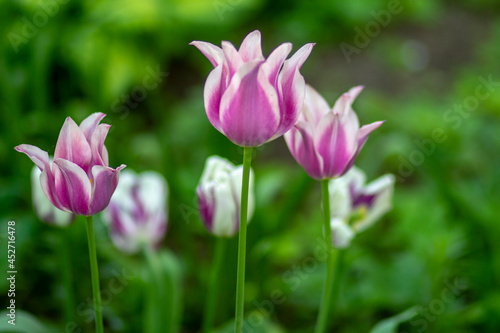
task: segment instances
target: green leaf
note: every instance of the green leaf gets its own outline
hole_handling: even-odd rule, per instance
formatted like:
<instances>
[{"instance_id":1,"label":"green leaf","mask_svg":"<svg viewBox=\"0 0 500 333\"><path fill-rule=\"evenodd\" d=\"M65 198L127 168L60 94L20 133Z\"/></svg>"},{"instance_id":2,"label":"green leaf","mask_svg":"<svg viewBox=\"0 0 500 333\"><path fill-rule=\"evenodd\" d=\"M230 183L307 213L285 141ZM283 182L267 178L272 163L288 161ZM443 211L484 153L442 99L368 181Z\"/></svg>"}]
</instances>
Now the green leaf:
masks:
<instances>
[{"instance_id":1,"label":"green leaf","mask_svg":"<svg viewBox=\"0 0 500 333\"><path fill-rule=\"evenodd\" d=\"M377 323L374 327L369 333L397 333L397 330L400 324L407 321L416 315L418 312L415 307L413 307L399 314L389 318L384 319Z\"/></svg>"},{"instance_id":2,"label":"green leaf","mask_svg":"<svg viewBox=\"0 0 500 333\"><path fill-rule=\"evenodd\" d=\"M29 313L21 310L16 310L15 317L15 325L9 324L8 321L12 319L6 316L9 314L9 311L2 311L0 314L1 318L8 318L8 320L4 320L0 321L0 332L11 333L50 333L51 331L47 326L39 321L36 317Z\"/></svg>"}]
</instances>

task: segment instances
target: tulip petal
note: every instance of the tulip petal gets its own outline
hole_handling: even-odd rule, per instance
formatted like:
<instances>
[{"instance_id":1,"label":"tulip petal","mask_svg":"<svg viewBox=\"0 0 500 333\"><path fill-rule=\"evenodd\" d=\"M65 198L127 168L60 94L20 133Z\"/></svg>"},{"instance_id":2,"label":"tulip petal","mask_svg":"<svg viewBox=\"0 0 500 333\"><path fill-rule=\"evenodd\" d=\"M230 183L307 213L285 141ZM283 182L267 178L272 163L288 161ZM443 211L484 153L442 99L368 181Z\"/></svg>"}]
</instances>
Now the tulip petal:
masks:
<instances>
[{"instance_id":1,"label":"tulip petal","mask_svg":"<svg viewBox=\"0 0 500 333\"><path fill-rule=\"evenodd\" d=\"M305 81L299 70L311 52L314 45L313 43L309 43L300 48L292 57L284 62L281 76L279 77L281 89L278 89L280 106L282 113L282 118L280 122L279 129L275 137L281 136L289 130L296 122L303 104L305 95Z\"/></svg>"},{"instance_id":2,"label":"tulip petal","mask_svg":"<svg viewBox=\"0 0 500 333\"><path fill-rule=\"evenodd\" d=\"M88 117L82 121L79 127L81 131L82 131L86 138L88 143L91 144L92 133L93 133L100 122L106 115L103 113L98 112L92 114Z\"/></svg>"},{"instance_id":3,"label":"tulip petal","mask_svg":"<svg viewBox=\"0 0 500 333\"><path fill-rule=\"evenodd\" d=\"M239 207L233 199L232 192L230 185L229 178L227 181L215 183L213 188L214 194L214 214L213 219L212 232L217 235L230 237L236 233L239 228ZM237 220L237 224L233 222Z\"/></svg>"},{"instance_id":4,"label":"tulip petal","mask_svg":"<svg viewBox=\"0 0 500 333\"><path fill-rule=\"evenodd\" d=\"M92 195L91 202L89 208L89 215L93 215L105 209L108 205L112 195L118 185L119 175L120 170L126 167L124 164L115 169L110 168L105 166L96 165L92 167L93 182L92 183Z\"/></svg>"},{"instance_id":5,"label":"tulip petal","mask_svg":"<svg viewBox=\"0 0 500 333\"><path fill-rule=\"evenodd\" d=\"M285 60L292 48L292 43L283 43L274 50L273 51L262 66L262 69L266 74L270 83L275 87L277 87L277 83L278 77L279 72L282 67Z\"/></svg>"},{"instance_id":6,"label":"tulip petal","mask_svg":"<svg viewBox=\"0 0 500 333\"><path fill-rule=\"evenodd\" d=\"M256 60L265 60L262 53L261 42L261 35L260 31L256 30L247 35L240 45L238 52L245 63L246 62Z\"/></svg>"},{"instance_id":7,"label":"tulip petal","mask_svg":"<svg viewBox=\"0 0 500 333\"><path fill-rule=\"evenodd\" d=\"M315 89L308 85L306 85L306 91L305 96L304 105L303 109L307 108L309 112L305 112L303 111L303 115L306 121L314 125L318 123L324 115L330 111L330 107L326 101Z\"/></svg>"},{"instance_id":8,"label":"tulip petal","mask_svg":"<svg viewBox=\"0 0 500 333\"><path fill-rule=\"evenodd\" d=\"M385 122L383 121L379 121L363 126L362 126L357 133L357 147L349 162L345 167L342 173L343 174L347 172L352 166L354 164L357 157L359 153L367 139L369 134L379 127Z\"/></svg>"},{"instance_id":9,"label":"tulip petal","mask_svg":"<svg viewBox=\"0 0 500 333\"><path fill-rule=\"evenodd\" d=\"M228 67L229 73L229 81L242 65L244 62L240 55L232 43L225 41L221 42L223 53Z\"/></svg>"},{"instance_id":10,"label":"tulip petal","mask_svg":"<svg viewBox=\"0 0 500 333\"><path fill-rule=\"evenodd\" d=\"M223 66L219 66L210 72L205 83L204 92L204 103L207 116L210 122L218 131L222 132L222 127L221 125L219 112L222 94L222 76Z\"/></svg>"},{"instance_id":11,"label":"tulip petal","mask_svg":"<svg viewBox=\"0 0 500 333\"><path fill-rule=\"evenodd\" d=\"M213 44L207 42L199 41L193 41L188 45L192 45L199 49L207 58L212 64L214 68L220 65L224 62L224 56L221 48Z\"/></svg>"},{"instance_id":12,"label":"tulip petal","mask_svg":"<svg viewBox=\"0 0 500 333\"><path fill-rule=\"evenodd\" d=\"M65 121L65 122L60 132L57 142L54 155L54 160L59 159L63 159L71 161L87 172L92 158L90 146L83 132L73 120L69 116Z\"/></svg>"},{"instance_id":13,"label":"tulip petal","mask_svg":"<svg viewBox=\"0 0 500 333\"><path fill-rule=\"evenodd\" d=\"M355 235L354 231L345 223L343 219L337 218L331 218L332 239L334 247L341 249L347 248L350 244Z\"/></svg>"},{"instance_id":14,"label":"tulip petal","mask_svg":"<svg viewBox=\"0 0 500 333\"><path fill-rule=\"evenodd\" d=\"M322 179L323 160L319 155L314 147L313 132L311 124L301 121L299 121L289 132L285 133L285 139L292 154L298 163L302 166L309 176L315 179Z\"/></svg>"},{"instance_id":15,"label":"tulip petal","mask_svg":"<svg viewBox=\"0 0 500 333\"><path fill-rule=\"evenodd\" d=\"M55 182L53 174L51 170L49 157L48 153L35 146L24 144L15 147L16 151L26 154L37 166L42 172L40 176L40 183L43 191L49 200L53 205L59 209L64 210L57 197L55 186Z\"/></svg>"},{"instance_id":16,"label":"tulip petal","mask_svg":"<svg viewBox=\"0 0 500 333\"><path fill-rule=\"evenodd\" d=\"M91 196L91 184L87 175L83 169L76 164L70 161L59 158L54 160L54 168L56 192L62 206L74 213L78 215L87 215Z\"/></svg>"},{"instance_id":17,"label":"tulip petal","mask_svg":"<svg viewBox=\"0 0 500 333\"><path fill-rule=\"evenodd\" d=\"M196 191L200 217L206 228L211 232L213 231L214 211L214 199L215 193L214 195L213 187L208 187L203 185L199 185Z\"/></svg>"},{"instance_id":18,"label":"tulip petal","mask_svg":"<svg viewBox=\"0 0 500 333\"><path fill-rule=\"evenodd\" d=\"M106 124L99 124L93 133L91 139L92 161L92 166L96 165L109 166L104 162L108 162L103 158L104 143L106 137L111 126L112 125ZM107 150L104 154L107 155Z\"/></svg>"},{"instance_id":19,"label":"tulip petal","mask_svg":"<svg viewBox=\"0 0 500 333\"><path fill-rule=\"evenodd\" d=\"M242 65L238 72L234 75L228 88L222 97L221 104L221 121L224 134L234 143L241 146L258 146L268 141L275 133L279 122L280 114L278 99L276 91L269 82L261 68L263 62L249 62Z\"/></svg>"}]
</instances>

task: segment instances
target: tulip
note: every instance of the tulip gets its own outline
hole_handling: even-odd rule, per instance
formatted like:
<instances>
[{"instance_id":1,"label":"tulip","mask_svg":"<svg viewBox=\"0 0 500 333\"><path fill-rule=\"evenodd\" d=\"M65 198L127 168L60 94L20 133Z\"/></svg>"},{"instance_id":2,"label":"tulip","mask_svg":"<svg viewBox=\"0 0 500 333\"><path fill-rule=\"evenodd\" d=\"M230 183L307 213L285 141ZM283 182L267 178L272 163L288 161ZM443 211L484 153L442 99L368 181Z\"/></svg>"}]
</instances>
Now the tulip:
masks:
<instances>
[{"instance_id":1,"label":"tulip","mask_svg":"<svg viewBox=\"0 0 500 333\"><path fill-rule=\"evenodd\" d=\"M122 165L115 169L109 167L107 150L103 143L111 125L99 123L106 114L100 113L94 113L84 120L79 127L69 116L66 120L59 135L54 154L54 160L51 166L48 153L35 146L24 144L14 147L18 151L24 153L41 169L40 182L43 191L51 203L58 209L78 215L91 216L101 211L107 206L118 183L119 171L126 166Z\"/></svg>"},{"instance_id":2,"label":"tulip","mask_svg":"<svg viewBox=\"0 0 500 333\"><path fill-rule=\"evenodd\" d=\"M235 166L227 160L218 156L212 156L207 159L203 173L196 191L197 194L200 216L207 230L216 236L221 237L230 237L236 234L239 229L239 220L242 180L243 174L243 166ZM250 220L254 210L253 186L253 172L250 172L250 178L248 212L248 221Z\"/></svg>"},{"instance_id":3,"label":"tulip","mask_svg":"<svg viewBox=\"0 0 500 333\"><path fill-rule=\"evenodd\" d=\"M382 216L391 209L395 178L393 174L387 174L365 185L366 177L364 173L359 168L353 167L350 171L340 178L330 180L330 204L332 208L331 213L331 222L333 241L333 245L338 248L347 248L356 234L368 228L372 225Z\"/></svg>"},{"instance_id":4,"label":"tulip","mask_svg":"<svg viewBox=\"0 0 500 333\"><path fill-rule=\"evenodd\" d=\"M301 115L293 128L284 135L288 147L297 162L303 167L310 177L318 180L335 178L343 175L352 167L356 158L367 139L369 134L383 123L382 121L375 122L360 128L358 118L352 107L352 103L364 87L354 87L339 98L332 110L322 96L311 87L307 85L305 100Z\"/></svg>"},{"instance_id":5,"label":"tulip","mask_svg":"<svg viewBox=\"0 0 500 333\"><path fill-rule=\"evenodd\" d=\"M103 216L110 229L110 236L115 246L122 251L126 253L135 253L139 251L144 244L153 248L158 248L165 235L167 227L167 207L166 203L168 195L168 186L163 176L157 172L149 171L138 174L130 170L126 170L122 172L119 183L107 209L103 212Z\"/></svg>"},{"instance_id":6,"label":"tulip","mask_svg":"<svg viewBox=\"0 0 500 333\"><path fill-rule=\"evenodd\" d=\"M225 41L221 43L222 48L207 42L197 41L190 43L199 49L208 59L213 64L214 68L208 76L204 87L204 102L207 115L209 120L213 126L235 144L245 147L256 147L279 137L288 131L295 123L302 107L305 91L305 81L299 70L311 52L314 44L310 43L303 46L289 59L285 61L292 48L292 44L286 43L280 45L265 59L262 53L260 32L256 30L247 35L238 50L229 42Z\"/></svg>"},{"instance_id":7,"label":"tulip","mask_svg":"<svg viewBox=\"0 0 500 333\"><path fill-rule=\"evenodd\" d=\"M34 166L31 173L32 194L32 198L34 209L37 215L40 220L49 224L54 225L61 227L65 227L73 222L75 217L73 214L62 211L56 208L47 198L42 189L40 185L40 177L41 173L40 169L36 166Z\"/></svg>"},{"instance_id":8,"label":"tulip","mask_svg":"<svg viewBox=\"0 0 500 333\"><path fill-rule=\"evenodd\" d=\"M115 169L109 168L108 154L104 141L111 125L98 123L106 116L102 113L95 113L84 119L79 127L69 116L66 120L61 130L56 144L53 163L50 162L48 153L35 146L24 144L14 147L18 151L24 153L32 160L41 171L40 178L40 184L44 193L50 202L58 209L78 215L85 215L90 258L92 287L94 300L95 321L97 333L104 333L102 315L98 268L92 215L100 212L106 208L118 183L120 170L126 166L122 165Z\"/></svg>"}]
</instances>

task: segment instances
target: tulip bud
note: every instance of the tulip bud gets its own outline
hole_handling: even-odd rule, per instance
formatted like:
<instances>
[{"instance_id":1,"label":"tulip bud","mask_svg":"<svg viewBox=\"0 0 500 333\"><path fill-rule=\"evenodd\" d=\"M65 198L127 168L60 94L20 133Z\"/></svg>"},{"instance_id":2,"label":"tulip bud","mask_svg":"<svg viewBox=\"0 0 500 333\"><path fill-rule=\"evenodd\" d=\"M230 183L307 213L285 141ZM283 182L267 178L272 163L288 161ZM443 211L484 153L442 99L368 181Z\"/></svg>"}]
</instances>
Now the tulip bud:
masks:
<instances>
[{"instance_id":1,"label":"tulip bud","mask_svg":"<svg viewBox=\"0 0 500 333\"><path fill-rule=\"evenodd\" d=\"M74 221L75 215L62 211L58 209L48 200L41 187L40 182L40 178L41 172L38 167L34 166L31 173L32 195L32 199L35 212L40 220L49 224L54 225L61 227L64 227L70 224Z\"/></svg>"},{"instance_id":2,"label":"tulip bud","mask_svg":"<svg viewBox=\"0 0 500 333\"><path fill-rule=\"evenodd\" d=\"M109 205L103 213L103 218L109 226L110 236L115 246L122 251L126 253L134 253L139 251L143 245L150 246L156 248L160 246L166 232L167 226L167 212L168 186L163 176L157 172L149 171L137 174L131 170L126 170L122 172L120 182L111 200Z\"/></svg>"},{"instance_id":3,"label":"tulip bud","mask_svg":"<svg viewBox=\"0 0 500 333\"><path fill-rule=\"evenodd\" d=\"M306 95L302 112L293 128L284 135L288 148L298 163L303 167L310 177L318 180L335 178L344 175L353 165L357 156L371 132L380 126L384 122L380 121L360 127L358 118L351 106L354 100L364 87L354 87L338 99L332 110L323 97L310 86L306 86Z\"/></svg>"},{"instance_id":4,"label":"tulip bud","mask_svg":"<svg viewBox=\"0 0 500 333\"><path fill-rule=\"evenodd\" d=\"M387 212L392 208L392 199L395 181L394 175L390 174L385 175L365 185L366 176L358 167L353 167L343 176L336 179L330 180L329 186L330 196L331 218L332 233L334 246L341 248L348 247L353 237L358 233L368 228Z\"/></svg>"},{"instance_id":5,"label":"tulip bud","mask_svg":"<svg viewBox=\"0 0 500 333\"><path fill-rule=\"evenodd\" d=\"M240 206L241 198L243 170L243 166L235 166L227 160L218 156L212 156L207 159L204 170L197 189L197 194L200 216L207 230L213 234L220 237L230 237L237 233L239 229ZM248 220L249 222L254 210L254 196L253 192L254 182L253 171L250 169L250 175L248 205Z\"/></svg>"}]
</instances>

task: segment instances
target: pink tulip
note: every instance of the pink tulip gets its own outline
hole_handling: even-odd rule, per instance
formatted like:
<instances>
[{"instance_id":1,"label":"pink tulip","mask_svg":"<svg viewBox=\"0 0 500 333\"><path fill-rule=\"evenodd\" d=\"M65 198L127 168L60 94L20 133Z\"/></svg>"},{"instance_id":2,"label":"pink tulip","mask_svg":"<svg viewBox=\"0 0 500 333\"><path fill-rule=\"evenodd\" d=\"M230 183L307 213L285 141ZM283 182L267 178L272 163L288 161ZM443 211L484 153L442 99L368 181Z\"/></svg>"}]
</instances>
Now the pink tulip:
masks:
<instances>
[{"instance_id":1,"label":"pink tulip","mask_svg":"<svg viewBox=\"0 0 500 333\"><path fill-rule=\"evenodd\" d=\"M366 141L369 134L384 122L378 121L360 128L358 118L352 107L353 102L364 87L359 86L353 88L339 98L332 110L322 96L311 87L307 85L304 106L298 121L292 129L284 135L287 144L293 156L311 177L318 180L335 178L343 175L352 167L358 154Z\"/></svg>"},{"instance_id":2,"label":"pink tulip","mask_svg":"<svg viewBox=\"0 0 500 333\"><path fill-rule=\"evenodd\" d=\"M303 46L289 59L285 60L292 48L292 44L286 43L280 45L265 59L262 53L260 32L256 30L247 35L238 51L230 42L222 41L222 49L210 43L199 41L194 41L190 44L198 48L210 61L214 67L206 81L204 91L204 102L207 115L212 125L234 143L241 146L250 147L259 146L284 134L295 124L303 104L305 92L305 81L299 70L309 55L314 44L310 43Z\"/></svg>"},{"instance_id":3,"label":"pink tulip","mask_svg":"<svg viewBox=\"0 0 500 333\"><path fill-rule=\"evenodd\" d=\"M48 153L35 146L24 144L14 147L18 151L24 153L35 163L42 172L40 176L40 183L44 193L53 205L61 210L79 215L91 216L103 210L109 203L111 197L118 183L119 171L125 167L124 164L114 170L108 166L108 153L104 145L104 141L110 127L108 124L98 124L106 114L100 113L94 113L84 120L79 126L68 116L62 128L55 148L54 161L51 166Z\"/></svg>"}]
</instances>

